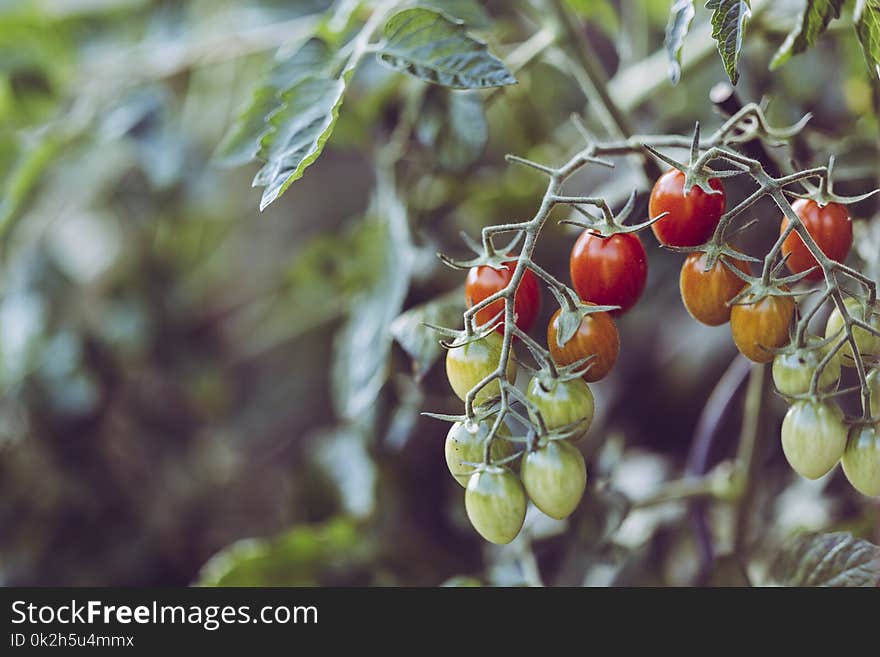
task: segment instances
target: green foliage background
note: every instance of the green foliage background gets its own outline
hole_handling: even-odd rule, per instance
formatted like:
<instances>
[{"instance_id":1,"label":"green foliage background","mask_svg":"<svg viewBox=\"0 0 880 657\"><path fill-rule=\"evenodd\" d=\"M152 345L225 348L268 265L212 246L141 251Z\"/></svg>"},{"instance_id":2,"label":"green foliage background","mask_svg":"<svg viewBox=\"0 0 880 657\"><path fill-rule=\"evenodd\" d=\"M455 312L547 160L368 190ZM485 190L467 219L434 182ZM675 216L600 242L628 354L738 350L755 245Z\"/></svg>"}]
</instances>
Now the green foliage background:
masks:
<instances>
[{"instance_id":1,"label":"green foliage background","mask_svg":"<svg viewBox=\"0 0 880 657\"><path fill-rule=\"evenodd\" d=\"M444 469L445 424L420 416L421 411L461 412L434 360L442 353L420 322L453 325L463 306L460 274L443 268L434 253L464 254L460 230L475 236L483 225L531 216L543 190L541 177L505 164L505 152L554 163L570 155L579 137L567 118L576 111L599 136L609 133L604 109L582 90L559 44L531 53L549 13L534 2L418 2L457 18L500 59L492 84L517 80L515 85L466 92L429 84L366 57L326 95L323 48L343 50L370 15L371 3L311 1L29 0L0 3L0 545L0 583L92 585L279 584L436 585L532 582L537 568L547 584L681 584L693 577L694 549L685 508L673 505L627 514L628 497L643 495L682 470L695 424L710 390L735 353L726 333L693 325L677 298L677 256L650 245L651 272L645 300L620 323L624 353L613 377L595 387L599 414L588 445L591 477L609 484L590 495L570 525L535 519L530 540L502 549L486 547L467 526L459 488ZM789 59L774 55L796 24L803 1L754 2L739 62L738 94L744 101L770 97L769 115L778 124L792 123L809 110L815 118L792 154L806 164L837 154L840 193L858 193L878 186L878 86L852 29L852 6L822 36L797 38ZM681 53L681 80L671 85L663 43L671 2L569 2L563 3L607 79L608 94L636 132L690 132L695 120L713 128L719 121L707 93L731 71L734 52L719 59L708 12L699 2ZM844 529L876 542L878 509L850 492L838 475L813 485L795 479L783 461L777 438L782 405L772 399L761 443L761 475L753 496L752 574L766 571L782 539L792 531ZM589 171L576 186L619 207L632 189L648 189L639 161L621 160L613 172ZM325 102L335 129L308 135L329 142L307 170L291 158L292 122ZM572 230L549 225L536 256L564 280ZM876 278L880 232L876 219L859 226L857 255ZM771 244L778 225L772 217L750 232L743 246L758 252ZM721 428L715 461L730 455L739 429L736 412ZM880 9L867 0L861 32L876 35ZM741 582L741 572L721 559L717 582ZM854 217L867 220L878 214L875 201L856 206ZM310 35L324 39L312 52L295 50ZM730 510L721 506L711 520L722 527ZM399 70L414 69L389 55L382 58ZM259 170L269 196L251 186ZM540 326L554 310L545 294ZM315 96L303 96L303 84L319 85ZM256 154L266 166L246 164Z\"/></svg>"}]
</instances>

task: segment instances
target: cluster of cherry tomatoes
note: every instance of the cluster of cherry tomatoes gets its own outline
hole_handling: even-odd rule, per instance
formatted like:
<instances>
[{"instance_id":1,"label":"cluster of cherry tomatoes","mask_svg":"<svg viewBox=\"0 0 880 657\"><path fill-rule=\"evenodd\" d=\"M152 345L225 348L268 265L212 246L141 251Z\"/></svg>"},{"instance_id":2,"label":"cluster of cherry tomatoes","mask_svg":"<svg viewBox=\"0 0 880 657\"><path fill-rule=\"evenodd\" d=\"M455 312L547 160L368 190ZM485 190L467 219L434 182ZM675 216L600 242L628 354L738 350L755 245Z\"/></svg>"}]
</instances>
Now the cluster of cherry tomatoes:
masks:
<instances>
[{"instance_id":1,"label":"cluster of cherry tomatoes","mask_svg":"<svg viewBox=\"0 0 880 657\"><path fill-rule=\"evenodd\" d=\"M613 318L630 310L642 295L647 281L647 255L638 234L619 225L604 231L587 228L574 243L570 258L571 282L580 299L590 305L617 307L613 310L585 313L574 335L564 343L558 340L562 308L552 315L547 328L547 344L554 363L564 369L589 359L589 366L577 373L560 376L542 370L528 383L526 397L549 431L565 427L567 439L540 437L522 453L519 475L509 466L516 458L515 442L502 424L490 448L490 464L483 461L492 418L476 423L455 423L446 439L446 460L452 475L466 488L465 503L468 516L477 531L490 542L508 543L520 532L528 499L549 516L562 519L574 511L583 494L587 477L583 455L570 441L587 431L594 415L594 398L586 382L600 381L612 370L619 353L619 335ZM685 194L685 173L672 168L657 180L650 195L649 216L661 218L650 225L661 245L690 249L680 272L680 292L686 310L700 323L715 327L730 322L733 340L742 354L759 364L773 362L773 379L782 395L799 396L786 415L781 432L784 452L795 471L813 479L827 473L840 460L852 485L866 495L880 495L880 436L874 423L848 427L839 408L819 395L809 396L812 374L844 325L839 310L831 314L821 346L788 347L796 304L787 287L753 287L743 299L742 292L752 279L750 263L732 246L709 245L727 205L721 180L710 177L705 189L696 184ZM484 337L449 350L445 366L451 386L460 398L497 369L501 358L503 322ZM845 260L853 240L851 219L844 205L799 199L791 206L823 253L835 261ZM468 273L465 292L469 308L507 287L517 264L514 260L498 270L490 266L472 267ZM538 277L527 268L514 295L514 322L522 332L530 331L541 309ZM798 234L792 231L781 245L787 268L794 274L810 271L806 279L821 280L823 272ZM836 388L842 366L854 365L851 349L844 345L824 368L818 382L819 392ZM860 354L880 354L880 339L858 327L854 330ZM477 311L476 324L485 325L503 312L505 300L498 300ZM853 299L847 301L851 314L880 327L880 316ZM477 393L474 404L487 404L501 393L497 379ZM516 365L511 359L505 372L510 383L516 380ZM880 389L880 374L876 369L869 379ZM873 396L874 414L880 406L880 390ZM783 216L780 229L784 233L789 222Z\"/></svg>"}]
</instances>

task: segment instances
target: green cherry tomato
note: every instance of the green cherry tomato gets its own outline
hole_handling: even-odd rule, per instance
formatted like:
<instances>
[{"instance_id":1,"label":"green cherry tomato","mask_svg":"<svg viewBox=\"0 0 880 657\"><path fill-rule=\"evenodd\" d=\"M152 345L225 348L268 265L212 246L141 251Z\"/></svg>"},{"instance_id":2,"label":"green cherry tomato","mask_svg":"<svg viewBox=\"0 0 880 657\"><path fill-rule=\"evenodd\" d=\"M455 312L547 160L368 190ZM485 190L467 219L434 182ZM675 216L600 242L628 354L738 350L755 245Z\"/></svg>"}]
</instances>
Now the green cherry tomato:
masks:
<instances>
[{"instance_id":1,"label":"green cherry tomato","mask_svg":"<svg viewBox=\"0 0 880 657\"><path fill-rule=\"evenodd\" d=\"M524 522L527 504L526 494L522 484L517 476L507 468L498 466L488 466L472 474L468 482L465 495L465 505L468 518L478 533L487 541L497 544L505 544L511 542L518 534Z\"/></svg>"},{"instance_id":2,"label":"green cherry tomato","mask_svg":"<svg viewBox=\"0 0 880 657\"><path fill-rule=\"evenodd\" d=\"M872 369L867 376L867 380L871 395L871 415L876 418L880 415L880 369Z\"/></svg>"},{"instance_id":3,"label":"green cherry tomato","mask_svg":"<svg viewBox=\"0 0 880 657\"><path fill-rule=\"evenodd\" d=\"M451 386L458 397L464 401L468 392L477 384L492 373L497 368L500 361L503 340L501 336L493 332L480 339L448 350L446 360L447 376ZM475 403L481 404L500 394L499 382L495 380L485 387L476 395ZM507 364L507 381L514 382L516 374L516 366L512 359Z\"/></svg>"},{"instance_id":4,"label":"green cherry tomato","mask_svg":"<svg viewBox=\"0 0 880 657\"><path fill-rule=\"evenodd\" d=\"M567 441L551 440L545 445L525 455L521 467L521 477L529 497L540 510L552 518L563 519L570 515L578 505L584 493L586 482L586 466L581 452Z\"/></svg>"},{"instance_id":5,"label":"green cherry tomato","mask_svg":"<svg viewBox=\"0 0 880 657\"><path fill-rule=\"evenodd\" d=\"M841 410L835 404L809 401L797 401L789 409L784 418L782 426L782 445L784 453L790 465L798 474L809 479L817 479L830 471L840 459L846 446L848 430Z\"/></svg>"},{"instance_id":6,"label":"green cherry tomato","mask_svg":"<svg viewBox=\"0 0 880 657\"><path fill-rule=\"evenodd\" d=\"M595 407L593 395L588 385L580 378L564 381L556 379L542 382L541 377L535 376L530 381L527 391L527 397L538 409L548 429L556 429L577 423L571 439L576 440L582 437L588 430L593 419ZM545 390L544 383L550 388Z\"/></svg>"},{"instance_id":7,"label":"green cherry tomato","mask_svg":"<svg viewBox=\"0 0 880 657\"><path fill-rule=\"evenodd\" d=\"M880 353L880 338L860 327L853 327L853 333L859 353L866 357L870 356L875 357ZM860 301L852 298L847 298L844 303L850 315L854 318L865 321L871 326L880 329L880 316L875 309L867 314ZM830 338L835 335L839 335L841 340L846 339L843 330L844 324L842 316L839 310L836 306L826 322L825 339ZM844 366L855 367L851 345L847 343L838 352L841 356L841 361Z\"/></svg>"},{"instance_id":8,"label":"green cherry tomato","mask_svg":"<svg viewBox=\"0 0 880 657\"><path fill-rule=\"evenodd\" d=\"M466 488L470 477L476 468L465 463L479 463L483 461L485 441L491 428L489 420L474 425L470 425L460 422L454 423L448 432L445 443L445 456L447 465L451 474L461 486ZM491 446L491 457L493 461L500 460L513 454L515 450L513 443L503 438L510 435L506 426L501 425Z\"/></svg>"},{"instance_id":9,"label":"green cherry tomato","mask_svg":"<svg viewBox=\"0 0 880 657\"><path fill-rule=\"evenodd\" d=\"M826 353L823 349L807 349L787 351L777 354L774 358L772 368L773 381L778 391L786 395L796 395L808 393L814 372ZM820 374L818 383L820 391L828 391L836 388L840 378L841 370L840 359L835 356L829 361Z\"/></svg>"},{"instance_id":10,"label":"green cherry tomato","mask_svg":"<svg viewBox=\"0 0 880 657\"><path fill-rule=\"evenodd\" d=\"M849 436L846 449L841 460L842 467L845 475L852 486L864 495L873 497L880 496L880 433L875 425L853 426Z\"/></svg>"}]
</instances>

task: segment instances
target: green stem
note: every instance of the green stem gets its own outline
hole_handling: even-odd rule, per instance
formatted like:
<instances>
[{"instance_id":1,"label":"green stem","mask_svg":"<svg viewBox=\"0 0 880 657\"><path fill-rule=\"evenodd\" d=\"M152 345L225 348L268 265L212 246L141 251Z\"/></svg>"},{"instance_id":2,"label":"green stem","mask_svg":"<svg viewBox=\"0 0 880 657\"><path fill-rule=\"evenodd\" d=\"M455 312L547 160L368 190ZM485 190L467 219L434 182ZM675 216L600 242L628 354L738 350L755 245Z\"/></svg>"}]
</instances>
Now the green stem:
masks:
<instances>
[{"instance_id":1,"label":"green stem","mask_svg":"<svg viewBox=\"0 0 880 657\"><path fill-rule=\"evenodd\" d=\"M752 368L747 387L742 427L739 438L736 460L740 474L743 478L741 489L743 493L737 503L734 525L734 554L741 554L747 541L748 528L753 490L754 475L757 469L755 456L756 448L759 437L763 412L766 384L766 365L756 363Z\"/></svg>"}]
</instances>

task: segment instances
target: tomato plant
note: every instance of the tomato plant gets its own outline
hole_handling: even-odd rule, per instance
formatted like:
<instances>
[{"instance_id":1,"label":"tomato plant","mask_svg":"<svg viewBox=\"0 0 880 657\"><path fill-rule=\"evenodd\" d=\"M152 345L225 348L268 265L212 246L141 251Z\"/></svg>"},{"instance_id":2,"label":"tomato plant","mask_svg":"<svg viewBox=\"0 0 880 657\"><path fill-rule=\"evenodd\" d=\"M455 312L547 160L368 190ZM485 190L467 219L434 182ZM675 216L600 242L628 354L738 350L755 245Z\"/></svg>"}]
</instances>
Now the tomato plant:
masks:
<instances>
[{"instance_id":1,"label":"tomato plant","mask_svg":"<svg viewBox=\"0 0 880 657\"><path fill-rule=\"evenodd\" d=\"M842 411L834 404L817 402L799 401L791 406L784 417L781 434L783 451L790 465L798 474L809 479L816 479L828 473L842 457L847 442L847 430Z\"/></svg>"},{"instance_id":2,"label":"tomato plant","mask_svg":"<svg viewBox=\"0 0 880 657\"><path fill-rule=\"evenodd\" d=\"M511 280L516 261L505 263L506 268L498 269L488 266L472 267L468 272L465 283L465 297L469 308L505 288ZM536 277L530 270L526 269L516 291L514 298L514 309L516 325L523 331L528 332L533 325L540 310L540 290ZM476 322L481 325L487 324L504 310L504 300L499 300L489 304L476 313ZM496 329L500 334L504 332L503 322Z\"/></svg>"},{"instance_id":3,"label":"tomato plant","mask_svg":"<svg viewBox=\"0 0 880 657\"><path fill-rule=\"evenodd\" d=\"M790 338L789 332L795 304L790 296L770 295L757 300L746 299L744 303L733 306L730 319L732 336L737 347L741 353L754 362L763 363L770 362L774 356L773 350L787 345Z\"/></svg>"},{"instance_id":4,"label":"tomato plant","mask_svg":"<svg viewBox=\"0 0 880 657\"><path fill-rule=\"evenodd\" d=\"M575 510L584 493L587 475L584 459L579 450L568 442L554 440L526 454L522 461L521 472L522 482L529 497L540 510L549 516L558 519L566 518Z\"/></svg>"},{"instance_id":5,"label":"tomato plant","mask_svg":"<svg viewBox=\"0 0 880 657\"><path fill-rule=\"evenodd\" d=\"M873 359L880 356L880 337L859 326L854 326L852 330L858 352L864 357ZM851 317L865 322L876 329L880 329L880 312L875 308L866 308L858 299L848 298L843 302ZM837 342L846 340L843 315L836 306L829 316L826 324L825 333L826 340L839 336ZM855 364L852 347L847 340L838 353L841 355L842 364L852 368Z\"/></svg>"},{"instance_id":6,"label":"tomato plant","mask_svg":"<svg viewBox=\"0 0 880 657\"><path fill-rule=\"evenodd\" d=\"M685 194L685 174L677 169L670 169L656 181L651 192L649 203L649 213L653 218L665 213L669 213L652 225L652 229L659 242L667 246L690 247L704 244L712 235L726 207L726 198L721 180L712 177L707 183L716 193L708 193L695 185Z\"/></svg>"},{"instance_id":7,"label":"tomato plant","mask_svg":"<svg viewBox=\"0 0 880 657\"><path fill-rule=\"evenodd\" d=\"M547 340L551 355L557 364L562 365L573 364L590 357L583 376L586 381L591 382L599 381L608 375L616 362L620 348L619 334L613 320L607 313L597 312L585 315L582 319L574 336L560 346L558 326L562 310L558 310L552 317L548 325Z\"/></svg>"},{"instance_id":8,"label":"tomato plant","mask_svg":"<svg viewBox=\"0 0 880 657\"><path fill-rule=\"evenodd\" d=\"M449 349L446 358L446 373L451 387L459 398L465 400L467 393L479 383L494 372L499 364L502 351L502 338L495 333L490 333L479 339ZM475 403L482 404L500 393L500 383L496 380L490 383L478 392L475 398ZM516 376L516 365L511 361L507 361L506 376L508 381L514 381Z\"/></svg>"},{"instance_id":9,"label":"tomato plant","mask_svg":"<svg viewBox=\"0 0 880 657\"><path fill-rule=\"evenodd\" d=\"M696 252L687 256L681 270L679 281L680 293L686 309L695 320L710 326L717 326L729 322L731 311L730 302L742 289L747 284L727 267L728 265L736 267L745 274L750 274L748 262L731 258L726 259L727 265L720 257L708 270L706 253Z\"/></svg>"},{"instance_id":10,"label":"tomato plant","mask_svg":"<svg viewBox=\"0 0 880 657\"><path fill-rule=\"evenodd\" d=\"M599 305L614 305L620 308L609 312L613 315L623 314L635 304L643 293L647 280L647 254L638 235L630 233L619 233L606 237L585 230L575 242L570 258L570 275L574 288L582 300Z\"/></svg>"},{"instance_id":11,"label":"tomato plant","mask_svg":"<svg viewBox=\"0 0 880 657\"><path fill-rule=\"evenodd\" d=\"M468 517L476 531L488 541L497 544L505 544L511 542L519 533L525 518L527 500L523 485L517 476L506 467L488 466L471 475L465 492L465 506Z\"/></svg>"},{"instance_id":12,"label":"tomato plant","mask_svg":"<svg viewBox=\"0 0 880 657\"><path fill-rule=\"evenodd\" d=\"M832 260L843 262L848 254L853 242L853 233L852 222L846 206L832 202L822 205L811 199L798 199L792 203L792 208L824 254ZM782 243L782 255L787 258L786 265L792 273L800 273L815 268L806 278L813 280L821 280L824 274L815 258L809 251L800 236L792 230ZM779 234L783 234L789 225L788 218L783 215Z\"/></svg>"}]
</instances>

